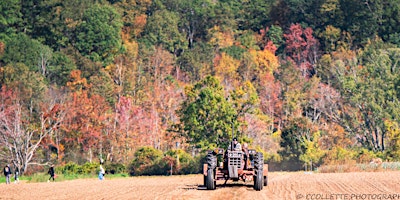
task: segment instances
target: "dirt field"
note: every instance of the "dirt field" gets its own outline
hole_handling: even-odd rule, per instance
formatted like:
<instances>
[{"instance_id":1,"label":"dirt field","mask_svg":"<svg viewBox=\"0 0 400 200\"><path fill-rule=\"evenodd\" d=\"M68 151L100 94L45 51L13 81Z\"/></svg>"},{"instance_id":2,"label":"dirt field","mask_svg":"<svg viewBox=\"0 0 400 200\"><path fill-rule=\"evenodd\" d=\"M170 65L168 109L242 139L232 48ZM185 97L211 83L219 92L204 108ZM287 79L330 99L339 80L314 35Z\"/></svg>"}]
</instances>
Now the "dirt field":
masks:
<instances>
[{"instance_id":1,"label":"dirt field","mask_svg":"<svg viewBox=\"0 0 400 200\"><path fill-rule=\"evenodd\" d=\"M252 183L242 184L230 182L224 187L223 182L217 182L217 189L213 191L208 191L204 189L202 175L175 176L165 177L140 177L116 179L101 181L97 179L89 179L50 183L24 183L7 185L3 183L0 186L0 199L31 199L35 200L48 199L150 199L158 199L162 200L167 199L173 200L188 199L209 199L213 200L226 199L256 199L325 199L391 199L400 199L400 172L382 172L338 173L325 174L319 173L308 174L303 172L289 173L279 172L269 173L269 185L261 191L254 191L252 187Z\"/></svg>"}]
</instances>

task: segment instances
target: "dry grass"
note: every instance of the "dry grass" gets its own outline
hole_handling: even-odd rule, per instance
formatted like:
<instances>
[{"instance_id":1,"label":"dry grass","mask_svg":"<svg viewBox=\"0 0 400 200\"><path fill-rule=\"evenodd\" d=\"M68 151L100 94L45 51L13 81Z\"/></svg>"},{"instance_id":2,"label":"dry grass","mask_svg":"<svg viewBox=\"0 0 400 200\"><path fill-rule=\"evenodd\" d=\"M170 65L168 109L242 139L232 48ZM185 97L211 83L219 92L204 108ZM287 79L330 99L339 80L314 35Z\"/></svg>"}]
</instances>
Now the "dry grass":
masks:
<instances>
[{"instance_id":1,"label":"dry grass","mask_svg":"<svg viewBox=\"0 0 400 200\"><path fill-rule=\"evenodd\" d=\"M353 164L333 165L327 165L319 167L317 171L321 173L336 173L355 172L372 172L391 171L395 171L400 170L400 162L386 162L378 163L370 162L372 163L360 164Z\"/></svg>"}]
</instances>

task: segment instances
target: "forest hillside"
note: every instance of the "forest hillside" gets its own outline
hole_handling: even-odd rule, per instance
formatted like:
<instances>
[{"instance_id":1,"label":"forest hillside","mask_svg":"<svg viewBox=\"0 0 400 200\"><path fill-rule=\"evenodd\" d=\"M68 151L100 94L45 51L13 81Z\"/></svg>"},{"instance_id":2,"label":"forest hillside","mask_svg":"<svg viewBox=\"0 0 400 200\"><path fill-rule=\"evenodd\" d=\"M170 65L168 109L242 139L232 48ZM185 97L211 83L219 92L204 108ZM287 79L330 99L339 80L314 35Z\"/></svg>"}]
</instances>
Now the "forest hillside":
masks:
<instances>
[{"instance_id":1,"label":"forest hillside","mask_svg":"<svg viewBox=\"0 0 400 200\"><path fill-rule=\"evenodd\" d=\"M216 147L226 147L233 136L264 153L267 162L281 170L295 170L326 165L365 163L377 158L387 161L399 161L400 157L400 75L400 0L311 0L307 1L291 0L54 0L1 0L0 8L0 164L10 163L24 173L39 171L51 163L61 166L72 166L103 161L110 166L116 166L133 174L165 174L171 164L178 166L173 173L197 173L205 152Z\"/></svg>"}]
</instances>

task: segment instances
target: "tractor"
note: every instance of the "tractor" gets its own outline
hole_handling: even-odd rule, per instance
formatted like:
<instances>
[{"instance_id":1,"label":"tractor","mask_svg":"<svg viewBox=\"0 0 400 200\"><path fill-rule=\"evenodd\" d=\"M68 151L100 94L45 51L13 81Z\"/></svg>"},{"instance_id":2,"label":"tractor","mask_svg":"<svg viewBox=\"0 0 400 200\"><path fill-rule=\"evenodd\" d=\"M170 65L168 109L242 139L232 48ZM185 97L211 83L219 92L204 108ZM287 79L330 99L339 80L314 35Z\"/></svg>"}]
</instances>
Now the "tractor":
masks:
<instances>
[{"instance_id":1,"label":"tractor","mask_svg":"<svg viewBox=\"0 0 400 200\"><path fill-rule=\"evenodd\" d=\"M216 189L216 180L225 180L224 186L228 182L226 181L231 180L235 182L241 181L246 182L254 181L254 189L257 191L263 190L263 186L267 186L268 165L264 163L263 153L250 149L246 152L239 150L229 149L225 150L221 148L217 148L213 151L209 151L206 156L206 161L203 165L204 184L207 190L212 190ZM218 158L222 159L224 160L219 162Z\"/></svg>"}]
</instances>

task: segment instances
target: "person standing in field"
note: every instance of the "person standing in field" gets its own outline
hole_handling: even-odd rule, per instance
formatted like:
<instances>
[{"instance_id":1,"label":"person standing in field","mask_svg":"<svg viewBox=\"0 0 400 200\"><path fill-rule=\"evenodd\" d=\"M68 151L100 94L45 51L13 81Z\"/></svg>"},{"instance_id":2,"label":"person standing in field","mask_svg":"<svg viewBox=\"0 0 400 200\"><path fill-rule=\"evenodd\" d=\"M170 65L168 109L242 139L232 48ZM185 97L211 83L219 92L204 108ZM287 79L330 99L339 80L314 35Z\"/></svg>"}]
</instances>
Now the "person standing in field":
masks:
<instances>
[{"instance_id":1,"label":"person standing in field","mask_svg":"<svg viewBox=\"0 0 400 200\"><path fill-rule=\"evenodd\" d=\"M48 180L48 182L50 182L52 178L54 183L55 181L55 177L54 164L52 164L48 171L48 173L50 176Z\"/></svg>"},{"instance_id":2,"label":"person standing in field","mask_svg":"<svg viewBox=\"0 0 400 200\"><path fill-rule=\"evenodd\" d=\"M14 183L19 183L19 170L16 166L14 174Z\"/></svg>"},{"instance_id":3,"label":"person standing in field","mask_svg":"<svg viewBox=\"0 0 400 200\"><path fill-rule=\"evenodd\" d=\"M99 176L99 180L104 180L105 173L105 169L103 168L101 164L100 165Z\"/></svg>"},{"instance_id":4,"label":"person standing in field","mask_svg":"<svg viewBox=\"0 0 400 200\"><path fill-rule=\"evenodd\" d=\"M10 184L10 179L11 173L12 175L11 169L8 163L4 168L3 171L6 178L6 184Z\"/></svg>"}]
</instances>

